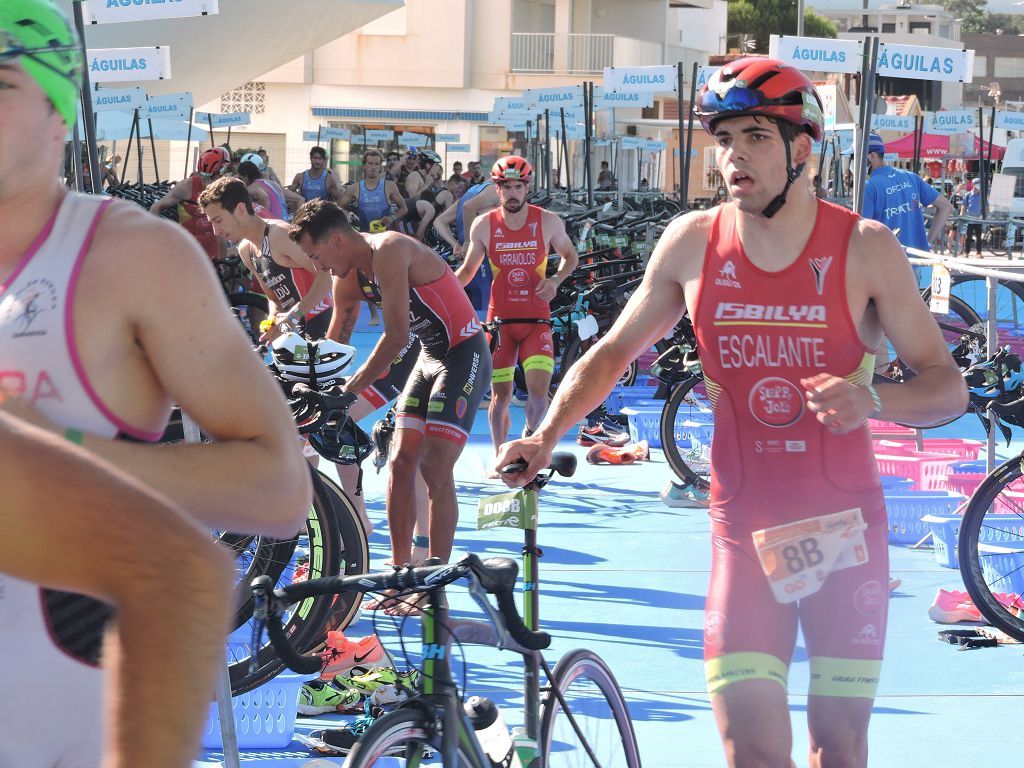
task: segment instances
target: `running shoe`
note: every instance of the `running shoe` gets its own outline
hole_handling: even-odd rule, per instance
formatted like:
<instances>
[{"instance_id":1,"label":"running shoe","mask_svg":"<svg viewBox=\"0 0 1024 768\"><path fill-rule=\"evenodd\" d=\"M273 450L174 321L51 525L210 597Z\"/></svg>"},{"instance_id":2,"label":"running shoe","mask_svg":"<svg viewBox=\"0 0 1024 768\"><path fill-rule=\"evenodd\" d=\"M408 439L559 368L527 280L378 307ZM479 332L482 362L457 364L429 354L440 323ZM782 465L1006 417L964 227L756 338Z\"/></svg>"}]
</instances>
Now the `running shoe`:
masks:
<instances>
[{"instance_id":1,"label":"running shoe","mask_svg":"<svg viewBox=\"0 0 1024 768\"><path fill-rule=\"evenodd\" d=\"M400 685L411 690L415 690L419 679L419 671L414 669L407 672L401 673L390 666L371 670L362 674L351 676L338 675L334 679L334 685L344 689L354 689L364 696L369 697L381 686L389 686Z\"/></svg>"},{"instance_id":2,"label":"running shoe","mask_svg":"<svg viewBox=\"0 0 1024 768\"><path fill-rule=\"evenodd\" d=\"M901 586L901 579L897 577L890 575L888 583L890 593L893 592Z\"/></svg>"},{"instance_id":3,"label":"running shoe","mask_svg":"<svg viewBox=\"0 0 1024 768\"><path fill-rule=\"evenodd\" d=\"M577 438L577 443L582 446L605 445L619 448L629 442L629 433L616 430L602 422L591 426L580 426Z\"/></svg>"},{"instance_id":4,"label":"running shoe","mask_svg":"<svg viewBox=\"0 0 1024 768\"><path fill-rule=\"evenodd\" d=\"M706 508L710 506L709 491L699 489L692 484L681 485L673 481L660 493L659 497L666 506L677 508Z\"/></svg>"},{"instance_id":5,"label":"running shoe","mask_svg":"<svg viewBox=\"0 0 1024 768\"><path fill-rule=\"evenodd\" d=\"M328 713L345 713L361 710L362 697L359 692L353 689L347 689L343 690L321 680L316 680L305 684L301 687L297 709L298 713L305 716L313 716Z\"/></svg>"},{"instance_id":6,"label":"running shoe","mask_svg":"<svg viewBox=\"0 0 1024 768\"><path fill-rule=\"evenodd\" d=\"M368 671L380 666L391 664L390 658L376 634L355 641L349 640L341 630L329 632L326 647L322 654L324 666L319 679L326 681L333 680L337 675L351 676L354 668L361 667Z\"/></svg>"},{"instance_id":7,"label":"running shoe","mask_svg":"<svg viewBox=\"0 0 1024 768\"><path fill-rule=\"evenodd\" d=\"M649 444L644 440L637 443L618 447L614 447L606 445L595 445L590 448L586 455L587 462L593 464L607 463L612 464L631 464L637 461L649 460Z\"/></svg>"},{"instance_id":8,"label":"running shoe","mask_svg":"<svg viewBox=\"0 0 1024 768\"><path fill-rule=\"evenodd\" d=\"M951 624L969 621L979 623L982 619L980 613L966 591L947 590L940 588L932 604L928 610L928 615L931 620L943 624Z\"/></svg>"}]
</instances>

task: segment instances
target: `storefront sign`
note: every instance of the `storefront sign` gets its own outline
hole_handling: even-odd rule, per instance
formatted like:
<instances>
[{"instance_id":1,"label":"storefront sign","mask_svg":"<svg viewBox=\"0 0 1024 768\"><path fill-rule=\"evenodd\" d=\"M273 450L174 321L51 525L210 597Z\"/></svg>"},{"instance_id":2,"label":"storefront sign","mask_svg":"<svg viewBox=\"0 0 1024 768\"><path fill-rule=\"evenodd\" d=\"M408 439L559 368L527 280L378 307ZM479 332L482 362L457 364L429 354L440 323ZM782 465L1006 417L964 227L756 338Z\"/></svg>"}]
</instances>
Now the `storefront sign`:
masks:
<instances>
[{"instance_id":1,"label":"storefront sign","mask_svg":"<svg viewBox=\"0 0 1024 768\"><path fill-rule=\"evenodd\" d=\"M915 130L915 118L911 116L887 115L873 115L872 119L871 128L874 131L884 130L887 131L899 131L907 132Z\"/></svg>"},{"instance_id":2,"label":"storefront sign","mask_svg":"<svg viewBox=\"0 0 1024 768\"><path fill-rule=\"evenodd\" d=\"M604 85L605 91L666 93L675 91L677 82L677 67L670 65L644 67L604 67Z\"/></svg>"},{"instance_id":3,"label":"storefront sign","mask_svg":"<svg viewBox=\"0 0 1024 768\"><path fill-rule=\"evenodd\" d=\"M384 141L392 141L394 138L394 131L390 130L377 129L365 130L365 139L367 144L373 144Z\"/></svg>"},{"instance_id":4,"label":"storefront sign","mask_svg":"<svg viewBox=\"0 0 1024 768\"><path fill-rule=\"evenodd\" d=\"M650 152L659 152L663 151L667 148L667 144L665 141L655 140L647 140L644 144L644 150Z\"/></svg>"},{"instance_id":5,"label":"storefront sign","mask_svg":"<svg viewBox=\"0 0 1024 768\"><path fill-rule=\"evenodd\" d=\"M83 4L83 16L86 23L97 24L143 21L210 15L219 13L218 0L85 0Z\"/></svg>"},{"instance_id":6,"label":"storefront sign","mask_svg":"<svg viewBox=\"0 0 1024 768\"><path fill-rule=\"evenodd\" d=\"M456 143L461 141L461 134L442 134L440 133L435 135L435 142L444 143Z\"/></svg>"},{"instance_id":7,"label":"storefront sign","mask_svg":"<svg viewBox=\"0 0 1024 768\"><path fill-rule=\"evenodd\" d=\"M1020 112L996 111L994 127L1002 129L1013 130L1019 131L1024 130L1024 112Z\"/></svg>"},{"instance_id":8,"label":"storefront sign","mask_svg":"<svg viewBox=\"0 0 1024 768\"><path fill-rule=\"evenodd\" d=\"M408 147L425 147L428 143L428 136L421 134L410 132L402 132L399 137L398 142L400 145Z\"/></svg>"},{"instance_id":9,"label":"storefront sign","mask_svg":"<svg viewBox=\"0 0 1024 768\"><path fill-rule=\"evenodd\" d=\"M538 111L529 107L527 99L523 97L495 97L492 112L519 115L523 117L534 117Z\"/></svg>"},{"instance_id":10,"label":"storefront sign","mask_svg":"<svg viewBox=\"0 0 1024 768\"><path fill-rule=\"evenodd\" d=\"M893 77L933 81L960 82L971 82L973 74L973 51L955 49L881 43L879 47L879 52L876 71L879 76Z\"/></svg>"},{"instance_id":11,"label":"storefront sign","mask_svg":"<svg viewBox=\"0 0 1024 768\"><path fill-rule=\"evenodd\" d=\"M188 121L193 107L193 96L191 92L180 92L151 97L145 105L146 111L140 116L151 119L167 119L183 121Z\"/></svg>"},{"instance_id":12,"label":"storefront sign","mask_svg":"<svg viewBox=\"0 0 1024 768\"><path fill-rule=\"evenodd\" d=\"M966 133L969 129L974 130L977 126L977 113L972 110L960 110L958 111L943 111L931 113L926 113L924 132L935 134L953 134Z\"/></svg>"},{"instance_id":13,"label":"storefront sign","mask_svg":"<svg viewBox=\"0 0 1024 768\"><path fill-rule=\"evenodd\" d=\"M145 89L138 87L123 89L104 89L92 91L93 112L99 112L115 110L132 111L136 109L145 107L147 95Z\"/></svg>"},{"instance_id":14,"label":"storefront sign","mask_svg":"<svg viewBox=\"0 0 1024 768\"><path fill-rule=\"evenodd\" d=\"M242 126L251 124L251 113L246 112L242 113L218 114L201 112L196 112L194 120L200 124L217 128Z\"/></svg>"},{"instance_id":15,"label":"storefront sign","mask_svg":"<svg viewBox=\"0 0 1024 768\"><path fill-rule=\"evenodd\" d=\"M654 92L641 92L609 91L601 86L594 86L594 109L635 108L648 108L654 105Z\"/></svg>"},{"instance_id":16,"label":"storefront sign","mask_svg":"<svg viewBox=\"0 0 1024 768\"><path fill-rule=\"evenodd\" d=\"M90 78L93 83L128 81L150 81L171 78L170 49L167 45L153 47L98 49L87 50L87 57Z\"/></svg>"},{"instance_id":17,"label":"storefront sign","mask_svg":"<svg viewBox=\"0 0 1024 768\"><path fill-rule=\"evenodd\" d=\"M470 144L448 144L445 150L455 153L468 153L472 150Z\"/></svg>"},{"instance_id":18,"label":"storefront sign","mask_svg":"<svg viewBox=\"0 0 1024 768\"><path fill-rule=\"evenodd\" d=\"M770 35L769 55L786 62L804 71L856 73L860 71L862 63L862 42L857 40L847 40Z\"/></svg>"},{"instance_id":19,"label":"storefront sign","mask_svg":"<svg viewBox=\"0 0 1024 768\"><path fill-rule=\"evenodd\" d=\"M529 89L524 92L524 97L527 109L537 112L542 112L546 109L556 110L560 107L583 107L583 90L581 85L567 87L559 88Z\"/></svg>"},{"instance_id":20,"label":"storefront sign","mask_svg":"<svg viewBox=\"0 0 1024 768\"><path fill-rule=\"evenodd\" d=\"M348 141L351 137L351 130L332 127L321 127L319 132L322 139L331 140L339 140Z\"/></svg>"}]
</instances>

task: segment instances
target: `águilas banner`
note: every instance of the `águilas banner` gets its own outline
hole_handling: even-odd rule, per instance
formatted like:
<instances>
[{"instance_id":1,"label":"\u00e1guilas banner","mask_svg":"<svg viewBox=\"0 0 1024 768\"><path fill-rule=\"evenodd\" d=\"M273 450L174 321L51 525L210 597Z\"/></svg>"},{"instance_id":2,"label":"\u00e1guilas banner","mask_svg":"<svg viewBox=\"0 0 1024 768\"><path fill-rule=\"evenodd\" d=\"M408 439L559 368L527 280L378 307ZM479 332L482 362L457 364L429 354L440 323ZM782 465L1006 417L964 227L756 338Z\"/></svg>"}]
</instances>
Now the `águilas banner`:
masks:
<instances>
[{"instance_id":1,"label":"\u00e1guilas banner","mask_svg":"<svg viewBox=\"0 0 1024 768\"><path fill-rule=\"evenodd\" d=\"M888 131L901 131L907 132L915 130L915 116L886 115L873 115L871 126L872 130L877 131L881 130Z\"/></svg>"},{"instance_id":2,"label":"\u00e1guilas banner","mask_svg":"<svg viewBox=\"0 0 1024 768\"><path fill-rule=\"evenodd\" d=\"M86 23L98 24L156 20L218 14L218 0L84 0L83 5L83 17Z\"/></svg>"},{"instance_id":3,"label":"\u00e1guilas banner","mask_svg":"<svg viewBox=\"0 0 1024 768\"><path fill-rule=\"evenodd\" d=\"M880 43L876 73L881 76L934 81L959 82L971 82L973 74L973 51L966 50Z\"/></svg>"},{"instance_id":4,"label":"\u00e1guilas banner","mask_svg":"<svg viewBox=\"0 0 1024 768\"><path fill-rule=\"evenodd\" d=\"M607 91L603 86L594 86L594 93L595 109L633 108L644 108L653 106L654 98L654 92L643 92Z\"/></svg>"},{"instance_id":5,"label":"\u00e1guilas banner","mask_svg":"<svg viewBox=\"0 0 1024 768\"><path fill-rule=\"evenodd\" d=\"M147 95L145 89L138 87L122 89L99 89L92 92L93 112L100 112L117 110L126 111L132 111L137 108L145 108Z\"/></svg>"},{"instance_id":6,"label":"\u00e1guilas banner","mask_svg":"<svg viewBox=\"0 0 1024 768\"><path fill-rule=\"evenodd\" d=\"M771 35L770 39L769 54L804 71L855 73L860 72L862 61L862 41Z\"/></svg>"},{"instance_id":7,"label":"\u00e1guilas banner","mask_svg":"<svg viewBox=\"0 0 1024 768\"><path fill-rule=\"evenodd\" d=\"M942 111L930 113L926 113L924 132L935 134L954 134L967 133L968 129L974 130L977 126L977 113L972 110L961 110L959 111Z\"/></svg>"},{"instance_id":8,"label":"\u00e1guilas banner","mask_svg":"<svg viewBox=\"0 0 1024 768\"><path fill-rule=\"evenodd\" d=\"M578 107L583 108L583 93L582 86L577 85L561 88L528 89L523 93L527 109L537 112L542 112L546 109L556 110L560 108Z\"/></svg>"},{"instance_id":9,"label":"\u00e1guilas banner","mask_svg":"<svg viewBox=\"0 0 1024 768\"><path fill-rule=\"evenodd\" d=\"M1004 129L1019 131L1024 131L1024 112L997 111L995 119L994 127Z\"/></svg>"},{"instance_id":10,"label":"\u00e1guilas banner","mask_svg":"<svg viewBox=\"0 0 1024 768\"><path fill-rule=\"evenodd\" d=\"M87 54L90 80L94 83L129 81L147 81L171 78L170 49L167 45L152 47L100 49L88 49Z\"/></svg>"},{"instance_id":11,"label":"\u00e1guilas banner","mask_svg":"<svg viewBox=\"0 0 1024 768\"><path fill-rule=\"evenodd\" d=\"M191 92L181 92L151 97L145 105L146 109L140 116L144 118L157 119L170 119L188 122L193 106L193 97Z\"/></svg>"},{"instance_id":12,"label":"\u00e1guilas banner","mask_svg":"<svg viewBox=\"0 0 1024 768\"><path fill-rule=\"evenodd\" d=\"M194 116L194 121L200 125L212 126L214 128L242 126L251 124L251 112L221 114L200 112L196 112Z\"/></svg>"},{"instance_id":13,"label":"\u00e1guilas banner","mask_svg":"<svg viewBox=\"0 0 1024 768\"><path fill-rule=\"evenodd\" d=\"M604 87L606 92L643 92L666 93L675 91L677 80L677 67L671 65L636 67L604 67Z\"/></svg>"}]
</instances>

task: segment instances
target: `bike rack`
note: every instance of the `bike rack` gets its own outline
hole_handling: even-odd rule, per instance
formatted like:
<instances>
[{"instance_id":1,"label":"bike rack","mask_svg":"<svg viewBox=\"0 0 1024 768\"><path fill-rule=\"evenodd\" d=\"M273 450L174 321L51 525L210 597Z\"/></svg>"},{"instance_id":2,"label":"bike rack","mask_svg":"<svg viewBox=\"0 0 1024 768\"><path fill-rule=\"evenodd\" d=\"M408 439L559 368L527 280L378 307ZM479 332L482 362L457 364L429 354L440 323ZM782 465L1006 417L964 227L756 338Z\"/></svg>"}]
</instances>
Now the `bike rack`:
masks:
<instances>
[{"instance_id":1,"label":"bike rack","mask_svg":"<svg viewBox=\"0 0 1024 768\"><path fill-rule=\"evenodd\" d=\"M222 750L224 757L223 768L240 768L240 759L233 713L230 680L227 664L220 668L216 688L216 694L220 726L222 738ZM197 443L202 442L199 427L193 419L182 411L182 421L185 443Z\"/></svg>"}]
</instances>

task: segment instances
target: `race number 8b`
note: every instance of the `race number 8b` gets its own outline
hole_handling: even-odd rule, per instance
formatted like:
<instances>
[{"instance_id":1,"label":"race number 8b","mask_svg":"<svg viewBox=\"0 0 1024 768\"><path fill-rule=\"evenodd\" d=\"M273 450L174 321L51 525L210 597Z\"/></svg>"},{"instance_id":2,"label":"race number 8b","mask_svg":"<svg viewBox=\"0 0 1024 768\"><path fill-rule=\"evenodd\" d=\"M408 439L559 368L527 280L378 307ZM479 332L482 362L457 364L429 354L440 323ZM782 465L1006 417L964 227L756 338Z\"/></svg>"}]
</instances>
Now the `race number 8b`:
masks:
<instances>
[{"instance_id":1,"label":"race number 8b","mask_svg":"<svg viewBox=\"0 0 1024 768\"><path fill-rule=\"evenodd\" d=\"M824 556L820 549L816 538L806 538L782 548L781 552L786 564L789 573L794 574L801 572L806 569L819 565L823 562Z\"/></svg>"}]
</instances>

